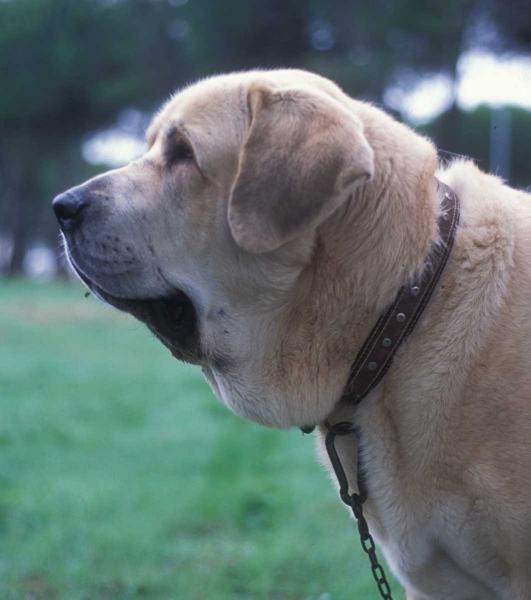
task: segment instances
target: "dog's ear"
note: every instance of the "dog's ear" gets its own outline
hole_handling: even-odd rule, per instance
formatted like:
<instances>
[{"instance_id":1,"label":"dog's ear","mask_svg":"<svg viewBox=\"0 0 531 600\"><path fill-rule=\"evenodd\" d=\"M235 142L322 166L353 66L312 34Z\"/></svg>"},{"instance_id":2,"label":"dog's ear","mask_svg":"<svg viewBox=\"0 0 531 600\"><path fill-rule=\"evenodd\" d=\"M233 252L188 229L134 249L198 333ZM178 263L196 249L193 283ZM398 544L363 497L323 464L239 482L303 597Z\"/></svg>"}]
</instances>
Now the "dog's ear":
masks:
<instances>
[{"instance_id":1,"label":"dog's ear","mask_svg":"<svg viewBox=\"0 0 531 600\"><path fill-rule=\"evenodd\" d=\"M238 170L232 189L228 210L228 218L233 237L240 247L251 253L262 253L270 251L318 225L349 197L354 187L371 179L374 167L373 152L364 135L359 120L331 98L318 92L303 90L272 90L265 84L255 84L249 89L247 98L250 115L249 131L240 154Z\"/></svg>"}]
</instances>

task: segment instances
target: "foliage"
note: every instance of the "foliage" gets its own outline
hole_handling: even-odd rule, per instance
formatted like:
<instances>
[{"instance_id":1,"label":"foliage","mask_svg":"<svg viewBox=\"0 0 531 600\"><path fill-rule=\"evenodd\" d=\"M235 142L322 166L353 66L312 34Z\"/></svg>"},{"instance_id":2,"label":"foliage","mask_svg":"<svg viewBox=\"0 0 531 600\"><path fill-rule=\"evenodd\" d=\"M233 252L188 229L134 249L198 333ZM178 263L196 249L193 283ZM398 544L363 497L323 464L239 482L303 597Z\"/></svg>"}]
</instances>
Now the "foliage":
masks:
<instances>
[{"instance_id":1,"label":"foliage","mask_svg":"<svg viewBox=\"0 0 531 600\"><path fill-rule=\"evenodd\" d=\"M19 0L0 3L0 82L3 92L0 98L0 126L4 132L19 133L21 129L33 128L32 134L62 138L68 133L78 136L112 121L117 111L127 103L149 105L168 91L168 82L175 72L186 70L183 53L178 51L178 46L166 33L169 12L160 10L165 4L132 0L125 2L105 3L92 0Z\"/></svg>"}]
</instances>

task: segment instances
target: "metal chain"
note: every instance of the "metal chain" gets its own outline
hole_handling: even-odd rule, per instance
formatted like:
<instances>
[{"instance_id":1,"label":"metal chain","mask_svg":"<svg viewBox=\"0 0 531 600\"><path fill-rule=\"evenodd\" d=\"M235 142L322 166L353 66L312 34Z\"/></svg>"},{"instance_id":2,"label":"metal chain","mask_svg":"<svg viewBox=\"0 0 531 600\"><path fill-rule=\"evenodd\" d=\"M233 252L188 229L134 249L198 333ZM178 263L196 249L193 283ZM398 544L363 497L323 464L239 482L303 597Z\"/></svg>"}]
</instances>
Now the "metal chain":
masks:
<instances>
[{"instance_id":1,"label":"metal chain","mask_svg":"<svg viewBox=\"0 0 531 600\"><path fill-rule=\"evenodd\" d=\"M367 498L368 494L363 477L358 464L357 475L358 493L349 494L348 481L335 446L335 437L352 434L356 435L356 431L350 422L342 422L332 426L326 420L325 424L328 429L325 445L340 486L340 497L344 503L350 506L356 519L362 547L370 559L372 573L382 599L387 600L392 600L391 590L383 568L379 562L376 553L376 548L366 520L363 514L363 504Z\"/></svg>"}]
</instances>

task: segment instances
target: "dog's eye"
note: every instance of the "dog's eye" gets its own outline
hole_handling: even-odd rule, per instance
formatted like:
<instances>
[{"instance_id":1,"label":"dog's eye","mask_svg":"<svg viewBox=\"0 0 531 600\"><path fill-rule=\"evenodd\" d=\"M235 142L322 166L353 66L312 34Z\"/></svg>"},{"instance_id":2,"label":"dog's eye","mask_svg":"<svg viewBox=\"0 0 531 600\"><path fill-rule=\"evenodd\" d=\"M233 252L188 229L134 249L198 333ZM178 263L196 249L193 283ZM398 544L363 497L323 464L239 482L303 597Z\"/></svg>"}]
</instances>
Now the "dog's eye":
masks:
<instances>
[{"instance_id":1,"label":"dog's eye","mask_svg":"<svg viewBox=\"0 0 531 600\"><path fill-rule=\"evenodd\" d=\"M182 140L170 144L166 151L166 156L165 156L167 164L173 164L177 162L188 161L194 159L194 154L192 149L189 144Z\"/></svg>"}]
</instances>

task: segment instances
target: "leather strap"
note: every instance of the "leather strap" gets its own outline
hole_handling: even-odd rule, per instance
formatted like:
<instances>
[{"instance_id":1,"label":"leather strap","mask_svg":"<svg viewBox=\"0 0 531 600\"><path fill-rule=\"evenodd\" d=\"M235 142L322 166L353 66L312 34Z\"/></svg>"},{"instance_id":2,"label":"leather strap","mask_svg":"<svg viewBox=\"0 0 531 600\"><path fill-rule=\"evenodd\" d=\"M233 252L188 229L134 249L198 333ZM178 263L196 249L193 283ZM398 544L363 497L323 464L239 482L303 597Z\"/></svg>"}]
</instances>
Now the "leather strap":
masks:
<instances>
[{"instance_id":1,"label":"leather strap","mask_svg":"<svg viewBox=\"0 0 531 600\"><path fill-rule=\"evenodd\" d=\"M425 268L418 280L409 286L401 288L397 296L388 310L381 315L358 354L351 368L351 372L341 401L358 404L372 391L385 375L389 369L395 354L400 345L412 331L420 317L439 280L452 248L459 219L460 211L459 198L452 189L436 179L438 191L443 195L441 215L438 220L439 238L434 244L427 258Z\"/></svg>"}]
</instances>

